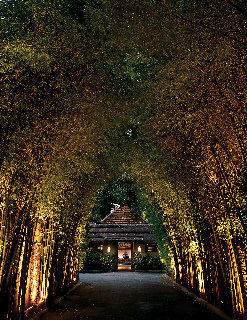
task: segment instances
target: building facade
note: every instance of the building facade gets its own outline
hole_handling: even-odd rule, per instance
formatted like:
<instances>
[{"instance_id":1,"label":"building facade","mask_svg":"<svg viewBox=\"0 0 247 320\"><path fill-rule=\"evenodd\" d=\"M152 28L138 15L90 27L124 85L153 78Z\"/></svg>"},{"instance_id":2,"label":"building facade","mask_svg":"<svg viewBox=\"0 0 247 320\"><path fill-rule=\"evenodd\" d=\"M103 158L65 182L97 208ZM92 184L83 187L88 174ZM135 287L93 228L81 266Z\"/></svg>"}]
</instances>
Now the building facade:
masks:
<instances>
[{"instance_id":1,"label":"building facade","mask_svg":"<svg viewBox=\"0 0 247 320\"><path fill-rule=\"evenodd\" d=\"M145 256L146 254L155 255L159 255L158 252L155 237L152 231L152 225L148 223L127 206L123 206L106 216L100 223L90 225L89 233L90 237L90 242L89 246L91 250L114 255L118 260L118 269L131 269L131 260L134 256L134 255L139 253Z\"/></svg>"}]
</instances>

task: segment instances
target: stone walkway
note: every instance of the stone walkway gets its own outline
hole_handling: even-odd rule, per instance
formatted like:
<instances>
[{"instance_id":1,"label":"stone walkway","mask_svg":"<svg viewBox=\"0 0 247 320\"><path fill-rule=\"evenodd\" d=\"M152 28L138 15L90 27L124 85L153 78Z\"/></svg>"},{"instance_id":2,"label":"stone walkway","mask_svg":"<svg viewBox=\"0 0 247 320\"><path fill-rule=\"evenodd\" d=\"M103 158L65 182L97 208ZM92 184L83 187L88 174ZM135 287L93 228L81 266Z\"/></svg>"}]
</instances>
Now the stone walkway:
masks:
<instances>
[{"instance_id":1,"label":"stone walkway","mask_svg":"<svg viewBox=\"0 0 247 320\"><path fill-rule=\"evenodd\" d=\"M198 303L189 295L181 291L177 285L166 275L161 273L116 272L110 273L80 274L80 279L81 285L76 288L71 294L66 296L60 303L56 305L49 311L39 318L42 320L75 320L79 319L100 320L185 320L189 319L202 320L217 320L224 319Z\"/></svg>"}]
</instances>

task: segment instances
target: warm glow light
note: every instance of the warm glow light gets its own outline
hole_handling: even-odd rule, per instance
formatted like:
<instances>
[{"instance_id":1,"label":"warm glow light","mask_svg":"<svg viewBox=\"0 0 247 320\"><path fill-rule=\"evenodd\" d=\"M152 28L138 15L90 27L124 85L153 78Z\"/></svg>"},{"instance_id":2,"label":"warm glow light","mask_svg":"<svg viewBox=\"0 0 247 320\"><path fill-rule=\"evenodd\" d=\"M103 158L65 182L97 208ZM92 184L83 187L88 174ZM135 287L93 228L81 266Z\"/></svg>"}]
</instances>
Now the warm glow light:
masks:
<instances>
[{"instance_id":1,"label":"warm glow light","mask_svg":"<svg viewBox=\"0 0 247 320\"><path fill-rule=\"evenodd\" d=\"M203 271L202 267L201 262L199 259L197 263L198 271L198 276L199 286L199 290L200 292L205 294L204 279L203 275Z\"/></svg>"},{"instance_id":2,"label":"warm glow light","mask_svg":"<svg viewBox=\"0 0 247 320\"><path fill-rule=\"evenodd\" d=\"M24 310L27 311L31 310L34 306L29 307L28 309Z\"/></svg>"},{"instance_id":3,"label":"warm glow light","mask_svg":"<svg viewBox=\"0 0 247 320\"><path fill-rule=\"evenodd\" d=\"M30 299L31 297L31 302L34 303L37 297L38 293L39 286L40 268L40 245L39 243L35 243L34 245L33 252L33 256L31 262L31 272L30 276L31 282L31 292Z\"/></svg>"},{"instance_id":4,"label":"warm glow light","mask_svg":"<svg viewBox=\"0 0 247 320\"><path fill-rule=\"evenodd\" d=\"M131 266L130 265L127 265L123 266L118 266L118 270L131 270Z\"/></svg>"},{"instance_id":5,"label":"warm glow light","mask_svg":"<svg viewBox=\"0 0 247 320\"><path fill-rule=\"evenodd\" d=\"M141 252L141 246L138 246L138 252Z\"/></svg>"},{"instance_id":6,"label":"warm glow light","mask_svg":"<svg viewBox=\"0 0 247 320\"><path fill-rule=\"evenodd\" d=\"M46 300L44 299L42 300L40 300L39 303L40 304Z\"/></svg>"},{"instance_id":7,"label":"warm glow light","mask_svg":"<svg viewBox=\"0 0 247 320\"><path fill-rule=\"evenodd\" d=\"M107 249L107 252L110 253L110 245Z\"/></svg>"}]
</instances>

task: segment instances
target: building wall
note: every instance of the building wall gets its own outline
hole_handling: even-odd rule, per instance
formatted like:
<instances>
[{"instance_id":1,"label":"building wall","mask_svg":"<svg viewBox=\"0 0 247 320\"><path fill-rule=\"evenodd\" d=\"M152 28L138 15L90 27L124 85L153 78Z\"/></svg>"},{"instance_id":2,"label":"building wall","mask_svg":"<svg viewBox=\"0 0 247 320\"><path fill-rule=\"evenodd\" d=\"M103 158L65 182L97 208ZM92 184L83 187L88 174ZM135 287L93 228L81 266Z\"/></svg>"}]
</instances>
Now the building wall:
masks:
<instances>
[{"instance_id":1,"label":"building wall","mask_svg":"<svg viewBox=\"0 0 247 320\"><path fill-rule=\"evenodd\" d=\"M137 254L139 253L145 256L145 255L149 254L153 256L155 256L159 255L158 251L156 252L146 252L146 244L141 243L137 242L133 242L132 245L132 258L135 253ZM114 255L118 256L118 249L117 242L111 242L107 244L104 244L103 247L103 253L110 254L110 255ZM141 251L138 251L138 249L140 246ZM110 248L110 252L109 253L108 248Z\"/></svg>"},{"instance_id":2,"label":"building wall","mask_svg":"<svg viewBox=\"0 0 247 320\"><path fill-rule=\"evenodd\" d=\"M145 250L145 244L142 244L137 242L133 242L133 251L134 255L136 252L136 254L141 253L142 255L146 255ZM142 251L138 251L138 247L139 249Z\"/></svg>"},{"instance_id":3,"label":"building wall","mask_svg":"<svg viewBox=\"0 0 247 320\"><path fill-rule=\"evenodd\" d=\"M153 255L151 256L155 256L159 255L158 251L154 252L146 252L146 244L135 242L133 242L133 254L137 253L137 254L139 253L145 256L148 254ZM141 251L138 251L138 249L140 246Z\"/></svg>"},{"instance_id":4,"label":"building wall","mask_svg":"<svg viewBox=\"0 0 247 320\"><path fill-rule=\"evenodd\" d=\"M117 255L117 244L113 242L108 243L110 244L104 244L103 247L103 253L109 254L112 255ZM110 248L110 252L109 253L108 248Z\"/></svg>"}]
</instances>

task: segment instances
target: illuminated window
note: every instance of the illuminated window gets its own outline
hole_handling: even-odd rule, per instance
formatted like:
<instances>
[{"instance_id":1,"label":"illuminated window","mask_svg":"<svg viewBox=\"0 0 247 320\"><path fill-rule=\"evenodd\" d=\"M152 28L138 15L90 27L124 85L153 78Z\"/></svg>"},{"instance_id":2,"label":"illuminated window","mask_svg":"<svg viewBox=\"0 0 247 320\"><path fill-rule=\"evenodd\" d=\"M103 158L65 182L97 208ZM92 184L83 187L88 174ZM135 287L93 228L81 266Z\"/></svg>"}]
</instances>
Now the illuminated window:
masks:
<instances>
[{"instance_id":1,"label":"illuminated window","mask_svg":"<svg viewBox=\"0 0 247 320\"><path fill-rule=\"evenodd\" d=\"M138 246L138 252L141 252L141 246Z\"/></svg>"},{"instance_id":2,"label":"illuminated window","mask_svg":"<svg viewBox=\"0 0 247 320\"><path fill-rule=\"evenodd\" d=\"M101 245L97 247L97 251L102 252L103 252L103 245Z\"/></svg>"},{"instance_id":3,"label":"illuminated window","mask_svg":"<svg viewBox=\"0 0 247 320\"><path fill-rule=\"evenodd\" d=\"M109 254L110 252L110 246L108 246L107 251Z\"/></svg>"},{"instance_id":4,"label":"illuminated window","mask_svg":"<svg viewBox=\"0 0 247 320\"><path fill-rule=\"evenodd\" d=\"M157 246L155 245L147 245L146 248L146 252L157 252Z\"/></svg>"}]
</instances>

